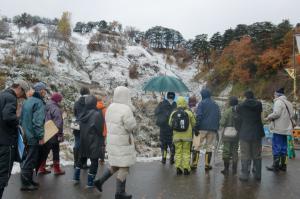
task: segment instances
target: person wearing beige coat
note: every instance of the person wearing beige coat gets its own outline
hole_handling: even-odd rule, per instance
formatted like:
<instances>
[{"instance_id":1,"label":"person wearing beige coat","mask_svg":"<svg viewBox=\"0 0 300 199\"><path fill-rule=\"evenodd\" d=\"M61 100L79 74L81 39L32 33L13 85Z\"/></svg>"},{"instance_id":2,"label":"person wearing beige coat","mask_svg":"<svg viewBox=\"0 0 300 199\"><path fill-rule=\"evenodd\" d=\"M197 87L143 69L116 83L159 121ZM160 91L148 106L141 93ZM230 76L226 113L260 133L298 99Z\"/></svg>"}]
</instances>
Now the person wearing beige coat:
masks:
<instances>
[{"instance_id":1,"label":"person wearing beige coat","mask_svg":"<svg viewBox=\"0 0 300 199\"><path fill-rule=\"evenodd\" d=\"M129 167L135 164L136 160L136 154L134 142L133 133L136 128L136 121L133 114L131 106L131 100L128 87L118 86L114 91L113 102L108 108L105 116L107 128L107 144L108 160L110 167L105 169L104 173L99 179L95 181L95 187L102 193L102 186L105 181L115 173L117 172L117 187L115 197L117 199L129 199L133 197L125 192L126 178L129 172Z\"/></svg>"},{"instance_id":2,"label":"person wearing beige coat","mask_svg":"<svg viewBox=\"0 0 300 199\"><path fill-rule=\"evenodd\" d=\"M273 161L273 165L265 167L269 170L277 172L278 170L286 171L287 165L287 135L291 135L293 127L292 118L293 111L293 107L292 103L288 101L287 97L284 94L284 89L282 88L276 91L274 95L275 99L274 100L273 112L267 116L266 120L271 121L270 127L270 131L273 133L272 144Z\"/></svg>"}]
</instances>

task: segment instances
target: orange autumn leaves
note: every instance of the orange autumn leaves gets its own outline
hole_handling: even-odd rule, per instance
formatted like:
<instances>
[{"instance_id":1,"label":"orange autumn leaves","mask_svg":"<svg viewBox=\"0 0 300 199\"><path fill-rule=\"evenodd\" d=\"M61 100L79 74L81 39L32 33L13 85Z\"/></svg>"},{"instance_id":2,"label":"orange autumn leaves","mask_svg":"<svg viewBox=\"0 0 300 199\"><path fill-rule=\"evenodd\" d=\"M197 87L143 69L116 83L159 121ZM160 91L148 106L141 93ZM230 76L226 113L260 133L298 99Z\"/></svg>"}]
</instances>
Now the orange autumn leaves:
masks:
<instances>
[{"instance_id":1,"label":"orange autumn leaves","mask_svg":"<svg viewBox=\"0 0 300 199\"><path fill-rule=\"evenodd\" d=\"M227 80L244 84L246 84L257 77L263 77L267 78L275 73L279 70L291 66L292 46L292 32L288 32L282 40L281 44L275 47L268 48L261 53L256 47L250 36L244 36L237 40L232 41L227 47L225 47L218 59L214 58L215 62L214 67L216 77L221 81Z\"/></svg>"}]
</instances>

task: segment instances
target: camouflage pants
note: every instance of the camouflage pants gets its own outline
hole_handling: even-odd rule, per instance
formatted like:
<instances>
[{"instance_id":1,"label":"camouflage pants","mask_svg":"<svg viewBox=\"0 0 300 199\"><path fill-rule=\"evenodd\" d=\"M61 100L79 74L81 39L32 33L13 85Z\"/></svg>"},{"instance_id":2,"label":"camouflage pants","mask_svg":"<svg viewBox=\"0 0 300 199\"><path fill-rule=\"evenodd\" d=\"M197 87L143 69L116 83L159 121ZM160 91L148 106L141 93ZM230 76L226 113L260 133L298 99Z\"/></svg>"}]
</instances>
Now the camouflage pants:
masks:
<instances>
[{"instance_id":1,"label":"camouflage pants","mask_svg":"<svg viewBox=\"0 0 300 199\"><path fill-rule=\"evenodd\" d=\"M225 161L225 159L230 159L231 157L233 161L238 161L238 149L239 145L238 141L224 141L223 144L223 150L222 157Z\"/></svg>"}]
</instances>

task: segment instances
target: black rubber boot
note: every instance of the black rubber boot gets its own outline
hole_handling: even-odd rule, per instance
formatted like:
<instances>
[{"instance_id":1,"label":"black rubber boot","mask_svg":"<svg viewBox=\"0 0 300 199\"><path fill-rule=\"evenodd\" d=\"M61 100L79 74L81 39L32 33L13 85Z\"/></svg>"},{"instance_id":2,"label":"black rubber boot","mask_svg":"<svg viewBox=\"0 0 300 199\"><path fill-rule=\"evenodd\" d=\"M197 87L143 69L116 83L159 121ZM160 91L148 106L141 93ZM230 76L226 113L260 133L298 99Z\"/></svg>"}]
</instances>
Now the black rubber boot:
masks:
<instances>
[{"instance_id":1,"label":"black rubber boot","mask_svg":"<svg viewBox=\"0 0 300 199\"><path fill-rule=\"evenodd\" d=\"M196 170L198 165L200 152L198 151L192 151L192 159L191 168L192 170Z\"/></svg>"},{"instance_id":2,"label":"black rubber boot","mask_svg":"<svg viewBox=\"0 0 300 199\"><path fill-rule=\"evenodd\" d=\"M103 183L113 175L110 170L109 168L106 168L103 173L101 177L98 179L94 181L94 185L101 193L102 191L102 187Z\"/></svg>"},{"instance_id":3,"label":"black rubber boot","mask_svg":"<svg viewBox=\"0 0 300 199\"><path fill-rule=\"evenodd\" d=\"M225 159L223 160L224 162L224 168L221 172L222 174L227 175L228 175L229 171L229 166L230 162L229 164L229 159Z\"/></svg>"},{"instance_id":4,"label":"black rubber boot","mask_svg":"<svg viewBox=\"0 0 300 199\"><path fill-rule=\"evenodd\" d=\"M233 175L237 174L237 166L238 162L237 161L233 161L232 164L232 174L235 174Z\"/></svg>"},{"instance_id":5,"label":"black rubber boot","mask_svg":"<svg viewBox=\"0 0 300 199\"><path fill-rule=\"evenodd\" d=\"M162 150L162 162L161 160L162 164L166 164L167 152L167 150Z\"/></svg>"},{"instance_id":6,"label":"black rubber boot","mask_svg":"<svg viewBox=\"0 0 300 199\"><path fill-rule=\"evenodd\" d=\"M2 199L3 194L4 190L4 188L0 188L0 199Z\"/></svg>"},{"instance_id":7,"label":"black rubber boot","mask_svg":"<svg viewBox=\"0 0 300 199\"><path fill-rule=\"evenodd\" d=\"M174 158L174 154L171 154L170 159L171 160L169 160L171 165L173 165L175 163Z\"/></svg>"},{"instance_id":8,"label":"black rubber boot","mask_svg":"<svg viewBox=\"0 0 300 199\"><path fill-rule=\"evenodd\" d=\"M286 171L287 169L287 156L281 156L280 159L280 165L279 169L282 171Z\"/></svg>"},{"instance_id":9,"label":"black rubber boot","mask_svg":"<svg viewBox=\"0 0 300 199\"><path fill-rule=\"evenodd\" d=\"M125 191L126 183L126 179L122 182L121 180L117 179L116 180L116 186L117 186L116 190L115 199L131 199L132 197L132 195L127 194Z\"/></svg>"},{"instance_id":10,"label":"black rubber boot","mask_svg":"<svg viewBox=\"0 0 300 199\"><path fill-rule=\"evenodd\" d=\"M241 160L241 168L242 166L241 171L239 178L239 180L244 181L248 181L250 171L249 170L249 162L251 162L251 160Z\"/></svg>"},{"instance_id":11,"label":"black rubber boot","mask_svg":"<svg viewBox=\"0 0 300 199\"><path fill-rule=\"evenodd\" d=\"M273 156L273 164L271 166L267 166L266 169L270 171L277 172L279 171L280 157L278 156Z\"/></svg>"},{"instance_id":12,"label":"black rubber boot","mask_svg":"<svg viewBox=\"0 0 300 199\"><path fill-rule=\"evenodd\" d=\"M253 162L253 167L255 170L254 176L256 180L260 181L261 179L262 160L260 159L254 159Z\"/></svg>"},{"instance_id":13,"label":"black rubber boot","mask_svg":"<svg viewBox=\"0 0 300 199\"><path fill-rule=\"evenodd\" d=\"M33 191L38 189L38 186L35 186L33 183L32 185L33 180L32 179L32 174L34 173L30 172L22 172L21 175L21 191Z\"/></svg>"},{"instance_id":14,"label":"black rubber boot","mask_svg":"<svg viewBox=\"0 0 300 199\"><path fill-rule=\"evenodd\" d=\"M212 166L210 164L212 156L212 152L206 152L205 157L205 170L208 171L212 169Z\"/></svg>"},{"instance_id":15,"label":"black rubber boot","mask_svg":"<svg viewBox=\"0 0 300 199\"><path fill-rule=\"evenodd\" d=\"M184 174L183 173L181 169L179 168L177 168L176 171L177 176Z\"/></svg>"},{"instance_id":16,"label":"black rubber boot","mask_svg":"<svg viewBox=\"0 0 300 199\"><path fill-rule=\"evenodd\" d=\"M183 174L186 175L190 175L190 171L188 169L184 169L184 170Z\"/></svg>"}]
</instances>

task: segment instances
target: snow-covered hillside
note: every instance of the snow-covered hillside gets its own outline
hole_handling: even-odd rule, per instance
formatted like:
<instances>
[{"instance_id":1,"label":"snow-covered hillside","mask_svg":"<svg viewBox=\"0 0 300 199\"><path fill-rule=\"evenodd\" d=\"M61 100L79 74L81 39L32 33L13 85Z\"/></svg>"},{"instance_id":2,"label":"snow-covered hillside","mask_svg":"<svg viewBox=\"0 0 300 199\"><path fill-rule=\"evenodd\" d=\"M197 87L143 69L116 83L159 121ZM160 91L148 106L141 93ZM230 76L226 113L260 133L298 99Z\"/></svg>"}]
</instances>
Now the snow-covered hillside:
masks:
<instances>
[{"instance_id":1,"label":"snow-covered hillside","mask_svg":"<svg viewBox=\"0 0 300 199\"><path fill-rule=\"evenodd\" d=\"M167 64L165 54L157 53L152 50L139 45L129 45L125 37L121 36L127 42L122 52L116 56L113 52L108 51L104 52L89 52L87 46L93 33L84 34L72 33L71 41L72 43L72 60L65 58L61 61L59 58L61 51L66 54L70 53L70 49L60 41L54 39L48 40L41 39L39 46L40 55L37 59L32 56L32 52L36 44L36 39L33 35L34 28L39 27L41 36L47 34L48 27L42 24L37 25L28 29L23 28L19 31L15 25L10 24L10 29L13 37L0 40L0 75L5 76L7 86L11 83L11 79L21 76L26 79L32 82L39 81L44 81L50 86L52 90L57 90L63 93L64 97L64 102L69 111L77 96L80 86L85 85L90 87L94 93L102 95L108 95L108 99L111 97L113 89L117 86L127 84L134 99L133 103L136 107L136 114L139 125L139 129L137 133L137 141L140 145L137 147L141 156L155 156L159 153L158 144L158 128L154 125L153 112L159 98L153 98L153 94L148 92L146 94L142 89L143 84L151 78L160 74L164 74L179 77L189 88L192 92L183 95L199 94L201 85L192 80L197 71L196 66L192 63L183 70L175 64ZM136 79L129 78L129 69L132 65L136 65L138 74ZM26 57L33 63L22 63L21 57ZM72 142L72 137L70 133L66 138ZM73 113L67 112L69 119ZM70 147L66 147L66 151L72 151ZM64 157L72 157L69 152ZM70 132L66 124L66 133ZM45 58L50 54L49 61Z\"/></svg>"}]
</instances>

